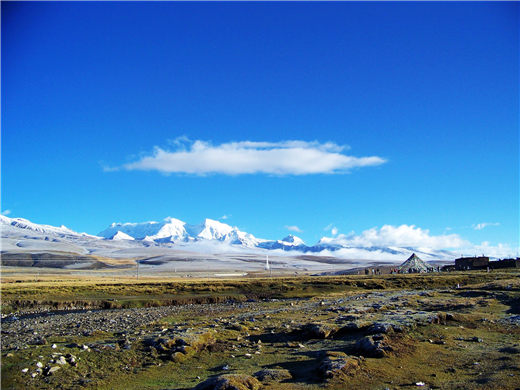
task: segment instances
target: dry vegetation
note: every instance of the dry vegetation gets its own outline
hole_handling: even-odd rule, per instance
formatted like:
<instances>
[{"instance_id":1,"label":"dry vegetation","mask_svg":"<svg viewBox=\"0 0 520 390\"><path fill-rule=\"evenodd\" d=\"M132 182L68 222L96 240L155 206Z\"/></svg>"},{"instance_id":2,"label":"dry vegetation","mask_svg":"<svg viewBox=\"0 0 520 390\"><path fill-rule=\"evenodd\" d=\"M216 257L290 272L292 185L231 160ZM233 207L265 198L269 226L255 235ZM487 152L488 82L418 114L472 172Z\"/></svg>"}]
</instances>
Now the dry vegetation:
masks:
<instances>
[{"instance_id":1,"label":"dry vegetation","mask_svg":"<svg viewBox=\"0 0 520 390\"><path fill-rule=\"evenodd\" d=\"M414 387L452 389L518 389L520 381L520 274L513 270L492 273L474 272L449 274L276 278L225 280L113 280L88 278L69 280L59 277L38 282L6 277L2 282L3 312L17 312L18 319L5 318L2 336L2 389L52 388L149 389L346 389L397 389ZM22 316L24 311L40 311L50 308L80 308L118 308L90 313ZM34 345L24 340L45 336L45 343ZM93 329L85 319L102 318ZM58 366L58 370L49 375L48 369ZM37 362L42 362L41 372L37 371ZM60 356L68 362L59 365ZM76 365L69 363L73 355Z\"/></svg>"}]
</instances>

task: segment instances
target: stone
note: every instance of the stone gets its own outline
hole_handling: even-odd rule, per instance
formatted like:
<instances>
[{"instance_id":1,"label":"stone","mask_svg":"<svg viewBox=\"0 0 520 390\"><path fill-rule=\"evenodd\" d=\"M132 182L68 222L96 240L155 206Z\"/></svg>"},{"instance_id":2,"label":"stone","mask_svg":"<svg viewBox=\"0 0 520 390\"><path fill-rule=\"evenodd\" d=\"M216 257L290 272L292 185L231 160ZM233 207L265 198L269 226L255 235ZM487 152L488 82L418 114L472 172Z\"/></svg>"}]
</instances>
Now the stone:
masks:
<instances>
[{"instance_id":1,"label":"stone","mask_svg":"<svg viewBox=\"0 0 520 390\"><path fill-rule=\"evenodd\" d=\"M196 390L257 390L261 388L261 383L255 378L251 376L242 374L227 374L211 378L201 383L194 388Z\"/></svg>"},{"instance_id":2,"label":"stone","mask_svg":"<svg viewBox=\"0 0 520 390\"><path fill-rule=\"evenodd\" d=\"M396 332L402 332L403 330L401 326L399 325L386 322L376 322L369 326L367 330L366 329L367 334L376 334L380 333L385 334Z\"/></svg>"},{"instance_id":3,"label":"stone","mask_svg":"<svg viewBox=\"0 0 520 390\"><path fill-rule=\"evenodd\" d=\"M393 349L387 344L387 340L384 335L380 334L363 337L356 343L356 347L364 357L370 357L381 358L387 355Z\"/></svg>"},{"instance_id":4,"label":"stone","mask_svg":"<svg viewBox=\"0 0 520 390\"><path fill-rule=\"evenodd\" d=\"M29 344L34 345L43 345L47 344L47 340L43 337L40 336L40 337L35 338L29 342Z\"/></svg>"},{"instance_id":5,"label":"stone","mask_svg":"<svg viewBox=\"0 0 520 390\"><path fill-rule=\"evenodd\" d=\"M62 368L59 366L53 366L51 367L50 367L44 371L44 374L47 376L53 375L56 372Z\"/></svg>"},{"instance_id":6,"label":"stone","mask_svg":"<svg viewBox=\"0 0 520 390\"><path fill-rule=\"evenodd\" d=\"M326 356L321 363L319 367L319 371L322 377L325 379L342 378L353 375L355 371L359 368L359 364L360 360L358 358L346 355L345 353L339 352L330 352L330 351L326 353Z\"/></svg>"},{"instance_id":7,"label":"stone","mask_svg":"<svg viewBox=\"0 0 520 390\"><path fill-rule=\"evenodd\" d=\"M322 339L326 339L334 333L336 329L330 325L324 324L315 323L313 324L307 324L302 327L301 331L306 337L311 338Z\"/></svg>"},{"instance_id":8,"label":"stone","mask_svg":"<svg viewBox=\"0 0 520 390\"><path fill-rule=\"evenodd\" d=\"M259 371L254 374L255 377L262 382L281 382L285 380L289 380L292 379L292 376L288 370L284 369L264 369Z\"/></svg>"},{"instance_id":9,"label":"stone","mask_svg":"<svg viewBox=\"0 0 520 390\"><path fill-rule=\"evenodd\" d=\"M59 359L56 360L56 364L63 365L65 365L67 362L64 356L60 356Z\"/></svg>"}]
</instances>

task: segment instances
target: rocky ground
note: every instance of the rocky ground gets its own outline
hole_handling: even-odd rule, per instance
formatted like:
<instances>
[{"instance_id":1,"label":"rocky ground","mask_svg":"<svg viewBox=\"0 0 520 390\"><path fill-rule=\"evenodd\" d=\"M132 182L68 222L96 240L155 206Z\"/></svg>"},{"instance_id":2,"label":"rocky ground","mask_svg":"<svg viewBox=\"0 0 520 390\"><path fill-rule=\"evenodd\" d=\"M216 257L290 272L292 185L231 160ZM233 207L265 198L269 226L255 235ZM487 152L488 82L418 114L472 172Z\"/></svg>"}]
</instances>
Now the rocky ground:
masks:
<instances>
[{"instance_id":1,"label":"rocky ground","mask_svg":"<svg viewBox=\"0 0 520 390\"><path fill-rule=\"evenodd\" d=\"M392 290L339 293L308 299L258 300L240 303L199 304L148 308L48 313L19 313L2 319L2 388L24 389L37 388L235 389L388 388L487 388L520 389L520 315L519 308L520 282L513 280L470 286L459 289Z\"/></svg>"}]
</instances>

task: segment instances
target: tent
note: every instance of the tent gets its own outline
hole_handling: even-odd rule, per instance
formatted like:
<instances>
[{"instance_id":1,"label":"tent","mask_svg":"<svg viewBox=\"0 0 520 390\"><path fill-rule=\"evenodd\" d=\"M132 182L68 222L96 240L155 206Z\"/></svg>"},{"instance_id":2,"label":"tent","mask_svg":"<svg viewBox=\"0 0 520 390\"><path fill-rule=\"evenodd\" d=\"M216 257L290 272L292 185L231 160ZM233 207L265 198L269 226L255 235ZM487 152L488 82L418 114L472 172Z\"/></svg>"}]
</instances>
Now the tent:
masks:
<instances>
[{"instance_id":1,"label":"tent","mask_svg":"<svg viewBox=\"0 0 520 390\"><path fill-rule=\"evenodd\" d=\"M404 262L398 268L401 273L414 273L427 272L433 267L430 267L414 253Z\"/></svg>"}]
</instances>

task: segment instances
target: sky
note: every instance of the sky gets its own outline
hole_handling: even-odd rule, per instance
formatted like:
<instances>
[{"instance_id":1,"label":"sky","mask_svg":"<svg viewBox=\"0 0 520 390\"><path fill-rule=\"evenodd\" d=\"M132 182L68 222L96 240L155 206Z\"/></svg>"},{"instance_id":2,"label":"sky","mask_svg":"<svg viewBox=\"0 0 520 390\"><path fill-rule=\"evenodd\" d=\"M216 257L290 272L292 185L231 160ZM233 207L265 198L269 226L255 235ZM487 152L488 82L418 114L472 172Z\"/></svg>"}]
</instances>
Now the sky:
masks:
<instances>
[{"instance_id":1,"label":"sky","mask_svg":"<svg viewBox=\"0 0 520 390\"><path fill-rule=\"evenodd\" d=\"M281 238L292 232L312 245L323 236L371 244L410 243L489 251L499 248L516 255L519 232L519 3L449 2L386 3L364 2L298 3L266 2L241 3L121 2L1 2L1 208L4 215L96 234L113 222L139 222L174 217L193 224L208 218L217 219L263 238Z\"/></svg>"}]
</instances>

